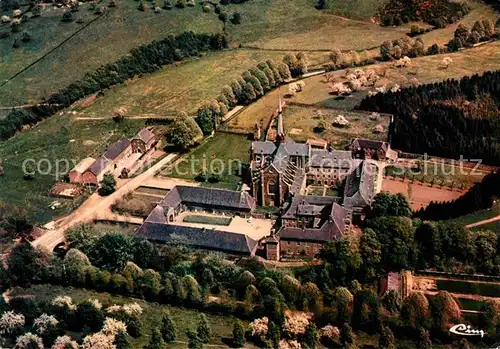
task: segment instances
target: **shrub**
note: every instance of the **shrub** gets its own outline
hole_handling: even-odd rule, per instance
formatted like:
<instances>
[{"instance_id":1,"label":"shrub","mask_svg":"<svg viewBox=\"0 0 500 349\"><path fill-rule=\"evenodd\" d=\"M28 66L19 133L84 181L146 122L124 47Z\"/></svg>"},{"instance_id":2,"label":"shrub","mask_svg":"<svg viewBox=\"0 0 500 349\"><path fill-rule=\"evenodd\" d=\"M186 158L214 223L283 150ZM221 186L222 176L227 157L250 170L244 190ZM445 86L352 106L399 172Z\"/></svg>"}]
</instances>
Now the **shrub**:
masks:
<instances>
[{"instance_id":1,"label":"shrub","mask_svg":"<svg viewBox=\"0 0 500 349\"><path fill-rule=\"evenodd\" d=\"M62 17L62 22L72 22L73 20L73 16L71 12L65 12Z\"/></svg>"}]
</instances>

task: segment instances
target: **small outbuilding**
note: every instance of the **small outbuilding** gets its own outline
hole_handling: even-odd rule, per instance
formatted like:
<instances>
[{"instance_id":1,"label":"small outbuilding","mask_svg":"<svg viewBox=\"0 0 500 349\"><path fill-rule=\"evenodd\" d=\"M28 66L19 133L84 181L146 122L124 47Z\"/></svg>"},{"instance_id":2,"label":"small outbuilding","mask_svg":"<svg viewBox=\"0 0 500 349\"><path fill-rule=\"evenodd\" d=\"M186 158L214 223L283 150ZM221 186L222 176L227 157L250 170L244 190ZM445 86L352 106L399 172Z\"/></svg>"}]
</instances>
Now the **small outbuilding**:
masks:
<instances>
[{"instance_id":1,"label":"small outbuilding","mask_svg":"<svg viewBox=\"0 0 500 349\"><path fill-rule=\"evenodd\" d=\"M83 180L83 175L95 161L95 159L90 157L89 157L80 161L69 173L69 179L71 183L84 183Z\"/></svg>"},{"instance_id":2,"label":"small outbuilding","mask_svg":"<svg viewBox=\"0 0 500 349\"><path fill-rule=\"evenodd\" d=\"M143 154L152 149L156 142L156 138L154 133L152 132L150 128L143 128L132 140L132 149L134 153L139 153Z\"/></svg>"}]
</instances>

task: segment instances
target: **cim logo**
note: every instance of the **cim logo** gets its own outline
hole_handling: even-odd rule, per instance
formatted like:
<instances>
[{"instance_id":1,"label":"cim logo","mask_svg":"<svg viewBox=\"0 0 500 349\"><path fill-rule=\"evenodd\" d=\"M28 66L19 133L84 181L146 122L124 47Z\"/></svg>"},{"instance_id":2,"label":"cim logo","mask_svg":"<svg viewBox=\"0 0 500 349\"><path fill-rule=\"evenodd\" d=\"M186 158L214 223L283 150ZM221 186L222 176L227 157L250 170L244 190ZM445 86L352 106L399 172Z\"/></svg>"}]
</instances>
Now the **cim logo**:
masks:
<instances>
[{"instance_id":1,"label":"cim logo","mask_svg":"<svg viewBox=\"0 0 500 349\"><path fill-rule=\"evenodd\" d=\"M457 325L452 326L449 331L454 334L462 336L481 336L482 339L487 333L482 330L478 330L472 329L470 325L461 324L457 324Z\"/></svg>"}]
</instances>

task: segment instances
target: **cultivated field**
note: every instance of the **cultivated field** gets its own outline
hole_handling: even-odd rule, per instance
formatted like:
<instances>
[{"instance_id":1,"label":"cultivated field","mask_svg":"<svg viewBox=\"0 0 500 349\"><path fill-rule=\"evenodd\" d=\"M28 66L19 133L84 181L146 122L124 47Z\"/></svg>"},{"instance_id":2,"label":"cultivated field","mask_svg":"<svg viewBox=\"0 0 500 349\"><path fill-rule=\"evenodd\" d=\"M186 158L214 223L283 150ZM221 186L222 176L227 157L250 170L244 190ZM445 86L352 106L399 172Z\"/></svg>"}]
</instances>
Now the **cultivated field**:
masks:
<instances>
[{"instance_id":1,"label":"cultivated field","mask_svg":"<svg viewBox=\"0 0 500 349\"><path fill-rule=\"evenodd\" d=\"M402 193L408 200L413 210L415 211L427 206L432 201L451 201L463 195L466 191L462 190L451 190L447 188L431 187L426 184L421 184L418 182L412 183L409 181L403 181L396 179L384 178L382 185L382 191L387 191L393 194Z\"/></svg>"}]
</instances>

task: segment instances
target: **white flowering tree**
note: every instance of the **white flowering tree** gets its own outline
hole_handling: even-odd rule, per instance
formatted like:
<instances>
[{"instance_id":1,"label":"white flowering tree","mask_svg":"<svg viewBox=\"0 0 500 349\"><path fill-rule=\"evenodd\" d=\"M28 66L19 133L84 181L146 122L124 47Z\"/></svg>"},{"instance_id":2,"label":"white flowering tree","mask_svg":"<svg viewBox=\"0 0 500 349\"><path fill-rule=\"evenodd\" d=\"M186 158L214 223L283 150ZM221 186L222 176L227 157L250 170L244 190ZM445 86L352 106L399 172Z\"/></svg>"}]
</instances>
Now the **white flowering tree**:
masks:
<instances>
[{"instance_id":1,"label":"white flowering tree","mask_svg":"<svg viewBox=\"0 0 500 349\"><path fill-rule=\"evenodd\" d=\"M35 328L36 333L40 335L44 333L49 329L58 326L59 322L54 316L44 313L39 317L35 319L33 323L33 327Z\"/></svg>"},{"instance_id":2,"label":"white flowering tree","mask_svg":"<svg viewBox=\"0 0 500 349\"><path fill-rule=\"evenodd\" d=\"M70 310L76 310L76 306L73 302L72 298L68 296L58 296L52 300L51 303L53 306L63 308L67 308Z\"/></svg>"},{"instance_id":3,"label":"white flowering tree","mask_svg":"<svg viewBox=\"0 0 500 349\"><path fill-rule=\"evenodd\" d=\"M3 314L0 318L0 335L9 335L14 333L24 326L25 322L25 318L24 315L15 313L12 311L8 311Z\"/></svg>"},{"instance_id":4,"label":"white flowering tree","mask_svg":"<svg viewBox=\"0 0 500 349\"><path fill-rule=\"evenodd\" d=\"M442 61L442 65L444 69L447 69L449 66L453 61L451 57L444 57Z\"/></svg>"},{"instance_id":5,"label":"white flowering tree","mask_svg":"<svg viewBox=\"0 0 500 349\"><path fill-rule=\"evenodd\" d=\"M321 338L324 338L330 341L336 341L339 339L340 335L340 330L336 327L331 325L327 325L319 330L319 334Z\"/></svg>"},{"instance_id":6,"label":"white flowering tree","mask_svg":"<svg viewBox=\"0 0 500 349\"><path fill-rule=\"evenodd\" d=\"M297 340L293 340L282 339L279 343L279 349L301 349L301 345Z\"/></svg>"},{"instance_id":7,"label":"white flowering tree","mask_svg":"<svg viewBox=\"0 0 500 349\"><path fill-rule=\"evenodd\" d=\"M95 309L100 310L102 309L102 305L100 301L96 299L89 298L88 301Z\"/></svg>"},{"instance_id":8,"label":"white flowering tree","mask_svg":"<svg viewBox=\"0 0 500 349\"><path fill-rule=\"evenodd\" d=\"M340 114L334 119L333 124L335 126L340 127L344 127L348 125L349 125L349 121L345 118L345 116Z\"/></svg>"},{"instance_id":9,"label":"white flowering tree","mask_svg":"<svg viewBox=\"0 0 500 349\"><path fill-rule=\"evenodd\" d=\"M291 312L287 311L285 315L285 322L283 327L283 331L290 337L296 337L300 335L304 335L306 333L306 329L309 323L310 316L303 312Z\"/></svg>"},{"instance_id":10,"label":"white flowering tree","mask_svg":"<svg viewBox=\"0 0 500 349\"><path fill-rule=\"evenodd\" d=\"M42 339L38 336L29 332L19 337L18 337L16 341L15 349L42 349L44 348L43 344Z\"/></svg>"},{"instance_id":11,"label":"white flowering tree","mask_svg":"<svg viewBox=\"0 0 500 349\"><path fill-rule=\"evenodd\" d=\"M81 346L81 349L116 349L114 342L114 337L106 335L101 332L96 333L85 337Z\"/></svg>"},{"instance_id":12,"label":"white flowering tree","mask_svg":"<svg viewBox=\"0 0 500 349\"><path fill-rule=\"evenodd\" d=\"M268 331L268 329L269 321L267 317L264 317L259 319L255 319L251 324L250 322L249 328L252 336L257 337L264 338Z\"/></svg>"},{"instance_id":13,"label":"white flowering tree","mask_svg":"<svg viewBox=\"0 0 500 349\"><path fill-rule=\"evenodd\" d=\"M78 343L75 341L70 337L66 335L64 336L57 337L51 349L78 349Z\"/></svg>"},{"instance_id":14,"label":"white flowering tree","mask_svg":"<svg viewBox=\"0 0 500 349\"><path fill-rule=\"evenodd\" d=\"M352 80L348 81L348 87L353 91L358 91L360 90L362 86L361 82L357 79Z\"/></svg>"},{"instance_id":15,"label":"white flowering tree","mask_svg":"<svg viewBox=\"0 0 500 349\"><path fill-rule=\"evenodd\" d=\"M126 324L121 321L115 320L117 319L107 317L105 320L103 327L101 331L103 334L114 337L119 333L121 332L126 333L127 329L126 328Z\"/></svg>"}]
</instances>

